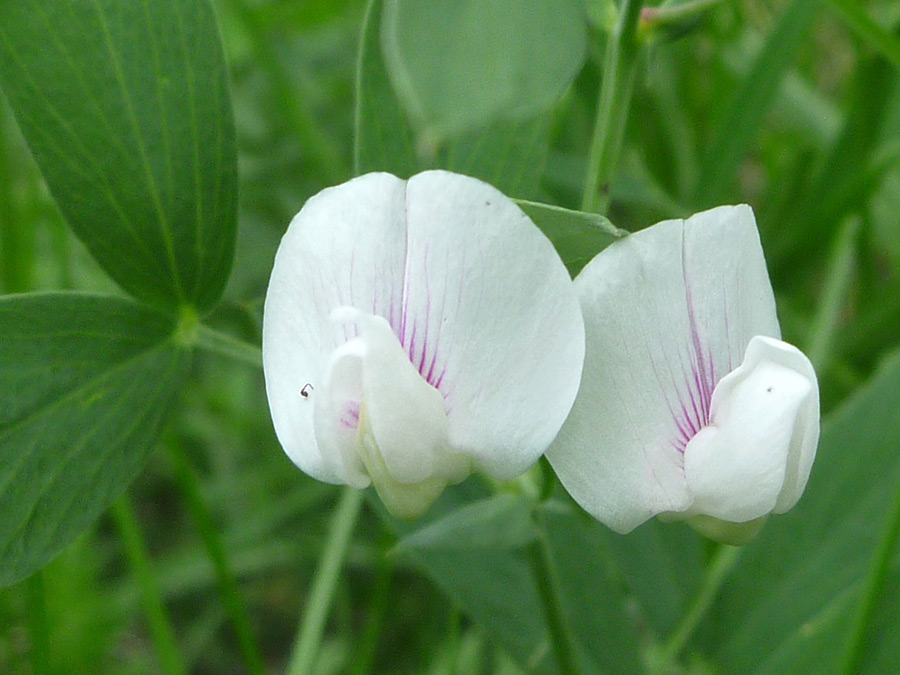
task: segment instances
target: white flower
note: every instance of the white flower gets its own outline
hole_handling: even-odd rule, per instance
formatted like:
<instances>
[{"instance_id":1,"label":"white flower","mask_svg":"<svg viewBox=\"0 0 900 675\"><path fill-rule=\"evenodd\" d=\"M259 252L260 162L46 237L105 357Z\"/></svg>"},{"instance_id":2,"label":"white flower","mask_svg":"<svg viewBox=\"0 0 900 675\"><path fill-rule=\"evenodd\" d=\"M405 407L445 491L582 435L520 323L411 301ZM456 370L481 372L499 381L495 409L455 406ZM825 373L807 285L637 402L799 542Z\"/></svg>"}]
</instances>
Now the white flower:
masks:
<instances>
[{"instance_id":1,"label":"white flower","mask_svg":"<svg viewBox=\"0 0 900 675\"><path fill-rule=\"evenodd\" d=\"M685 519L707 535L736 543L747 538L765 515L790 510L804 490L815 454L819 429L819 407L817 379L809 360L795 347L781 341L772 291L752 210L745 206L715 208L683 220L665 221L612 244L589 263L575 281L584 316L587 344L583 379L578 398L548 457L564 486L580 505L611 528L624 534L658 513ZM745 528L728 526L748 523Z\"/></svg>"},{"instance_id":2,"label":"white flower","mask_svg":"<svg viewBox=\"0 0 900 675\"><path fill-rule=\"evenodd\" d=\"M475 468L503 481L524 472L549 446L570 409L578 388L584 353L584 328L574 287L552 245L520 209L498 191L481 181L442 171L428 171L405 181L384 173L367 174L312 197L290 224L277 252L265 303L263 354L267 392L276 433L287 454L301 470L320 480L363 488L372 482L393 514L412 518L422 513L449 483L459 482Z\"/></svg>"}]
</instances>

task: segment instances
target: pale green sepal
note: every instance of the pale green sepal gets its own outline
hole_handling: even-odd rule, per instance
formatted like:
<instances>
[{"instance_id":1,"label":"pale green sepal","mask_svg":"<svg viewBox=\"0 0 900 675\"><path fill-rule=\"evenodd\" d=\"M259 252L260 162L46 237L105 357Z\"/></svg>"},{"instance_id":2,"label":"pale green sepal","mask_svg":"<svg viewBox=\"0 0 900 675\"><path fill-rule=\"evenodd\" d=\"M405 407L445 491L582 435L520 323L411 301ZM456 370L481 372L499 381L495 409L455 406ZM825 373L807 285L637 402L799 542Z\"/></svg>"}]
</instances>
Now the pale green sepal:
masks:
<instances>
[{"instance_id":1,"label":"pale green sepal","mask_svg":"<svg viewBox=\"0 0 900 675\"><path fill-rule=\"evenodd\" d=\"M742 546L751 542L758 534L767 520L768 515L741 523L730 522L706 515L695 515L684 519L686 523L703 536L717 542L734 546Z\"/></svg>"}]
</instances>

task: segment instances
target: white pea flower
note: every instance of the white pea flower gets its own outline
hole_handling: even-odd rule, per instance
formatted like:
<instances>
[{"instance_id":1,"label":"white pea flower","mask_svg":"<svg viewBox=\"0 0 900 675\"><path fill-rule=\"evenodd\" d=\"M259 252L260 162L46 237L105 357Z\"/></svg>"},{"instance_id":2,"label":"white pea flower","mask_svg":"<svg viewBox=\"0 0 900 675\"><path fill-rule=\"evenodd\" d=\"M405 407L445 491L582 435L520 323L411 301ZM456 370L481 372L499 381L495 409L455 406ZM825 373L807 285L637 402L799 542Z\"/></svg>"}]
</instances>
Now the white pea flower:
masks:
<instances>
[{"instance_id":1,"label":"white pea flower","mask_svg":"<svg viewBox=\"0 0 900 675\"><path fill-rule=\"evenodd\" d=\"M580 393L569 417L547 455L564 486L581 506L615 531L626 533L655 515L686 520L705 535L735 544L751 539L767 514L787 512L798 501L805 487L815 455L819 430L819 390L811 362L796 347L781 341L774 300L752 209L744 205L719 207L682 220L666 221L617 241L597 255L574 281L586 323L586 357Z\"/></svg>"},{"instance_id":2,"label":"white pea flower","mask_svg":"<svg viewBox=\"0 0 900 675\"><path fill-rule=\"evenodd\" d=\"M448 484L461 481L475 468L503 481L519 475L537 460L556 435L577 393L584 356L584 327L574 287L553 246L520 209L496 189L475 179L443 171L428 171L404 181L385 173L367 174L313 196L293 219L278 249L266 297L263 331L263 358L267 392L276 433L287 454L300 469L319 480L364 488L372 482L389 510L399 517L416 517L426 510Z\"/></svg>"}]
</instances>

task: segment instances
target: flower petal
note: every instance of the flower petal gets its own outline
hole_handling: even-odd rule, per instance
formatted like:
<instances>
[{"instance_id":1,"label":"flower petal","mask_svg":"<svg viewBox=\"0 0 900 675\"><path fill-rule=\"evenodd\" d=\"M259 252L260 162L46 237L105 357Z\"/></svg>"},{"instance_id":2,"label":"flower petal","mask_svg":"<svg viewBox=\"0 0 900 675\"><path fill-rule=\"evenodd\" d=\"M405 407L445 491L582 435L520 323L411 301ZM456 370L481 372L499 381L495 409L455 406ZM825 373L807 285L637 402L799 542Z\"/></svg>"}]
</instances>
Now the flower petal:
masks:
<instances>
[{"instance_id":1,"label":"flower petal","mask_svg":"<svg viewBox=\"0 0 900 675\"><path fill-rule=\"evenodd\" d=\"M326 439L323 429L340 419L353 395L369 401L364 344L356 343L361 324L353 321L337 327L327 320L333 309L346 306L385 320L422 381L440 392L447 418L447 456L464 455L497 478L510 478L525 470L547 447L567 414L578 388L584 351L583 321L572 284L552 245L509 199L482 181L442 171L422 173L405 182L386 174L368 174L311 198L292 222L277 253L267 296L263 332L264 369L271 410L278 438L293 461L308 474L325 481L360 484L369 470L345 451L335 453L337 433L321 447L314 438ZM384 466L410 476L413 454L387 452ZM393 411L373 417L383 438L411 433L376 420L391 420ZM376 380L384 383L385 406L393 406L389 393L406 389L386 374ZM435 459L437 474L456 476L457 457L448 468ZM318 404L308 399L323 395L323 385L333 401ZM322 410L323 420L314 423L314 410Z\"/></svg>"},{"instance_id":2,"label":"flower petal","mask_svg":"<svg viewBox=\"0 0 900 675\"><path fill-rule=\"evenodd\" d=\"M491 186L474 179L442 171L429 171L410 178L407 190L408 235L403 318L397 330L418 371L445 396L450 447L472 457L480 468L500 480L519 475L544 452L566 417L577 391L584 354L584 332L580 309L570 278L550 242L515 204Z\"/></svg>"},{"instance_id":3,"label":"flower petal","mask_svg":"<svg viewBox=\"0 0 900 675\"><path fill-rule=\"evenodd\" d=\"M805 489L816 454L820 429L820 404L817 378L811 362L801 351L792 345L781 341L759 336L750 341L744 361L745 364L754 364L766 359L790 369L805 377L810 385L809 393L798 411L786 466L785 481L774 508L773 513L783 513L791 509L797 502Z\"/></svg>"},{"instance_id":4,"label":"flower petal","mask_svg":"<svg viewBox=\"0 0 900 675\"><path fill-rule=\"evenodd\" d=\"M799 446L806 445L806 404L816 391L815 380L784 363L793 360L784 356L798 351L785 343L769 338L758 337L752 340L743 363L720 381L713 395L710 424L694 436L685 449L685 474L689 490L694 494L694 501L686 515L701 514L737 523L753 520L772 512L785 484L791 450L798 457L802 454ZM793 473L797 474L796 461Z\"/></svg>"},{"instance_id":5,"label":"flower petal","mask_svg":"<svg viewBox=\"0 0 900 675\"><path fill-rule=\"evenodd\" d=\"M754 335L779 336L774 300L752 212L748 206L721 207L681 220L666 221L613 243L585 267L575 282L584 315L587 344L581 390L568 420L547 455L566 489L588 511L616 531L627 532L657 513L686 510L693 498L685 483L683 453L689 440L707 423L715 383L739 364L745 348Z\"/></svg>"},{"instance_id":6,"label":"flower petal","mask_svg":"<svg viewBox=\"0 0 900 675\"><path fill-rule=\"evenodd\" d=\"M397 517L418 517L450 482L459 481L470 472L470 462L466 457L450 452L447 446L447 419L442 395L424 380L412 364L386 320L349 307L342 307L332 312L332 319L341 324L352 323L358 328L359 334L333 352L323 387L316 400L315 423L316 440L326 459L340 457L345 467L354 468L363 479L358 487L368 485L369 476L389 510Z\"/></svg>"},{"instance_id":7,"label":"flower petal","mask_svg":"<svg viewBox=\"0 0 900 675\"><path fill-rule=\"evenodd\" d=\"M335 325L328 319L332 310L341 306L353 306L373 314L389 315L399 313L405 255L405 182L387 173L368 174L323 191L310 199L289 225L276 255L265 302L263 333L263 355L267 394L276 434L287 454L300 469L319 480L335 483L358 484L358 474L353 468L326 458L316 442L313 419L314 401L321 386L330 353L354 334L352 327ZM308 384L312 385L309 398L301 397L300 392Z\"/></svg>"}]
</instances>

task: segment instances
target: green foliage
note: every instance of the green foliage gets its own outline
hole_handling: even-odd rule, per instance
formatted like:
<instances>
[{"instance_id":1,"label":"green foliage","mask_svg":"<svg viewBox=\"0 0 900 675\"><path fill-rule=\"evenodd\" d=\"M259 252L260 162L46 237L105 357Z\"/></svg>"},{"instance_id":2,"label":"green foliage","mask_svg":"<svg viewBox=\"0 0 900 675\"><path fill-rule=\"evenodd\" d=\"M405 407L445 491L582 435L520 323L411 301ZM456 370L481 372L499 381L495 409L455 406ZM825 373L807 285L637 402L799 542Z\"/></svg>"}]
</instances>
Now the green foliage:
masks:
<instances>
[{"instance_id":1,"label":"green foliage","mask_svg":"<svg viewBox=\"0 0 900 675\"><path fill-rule=\"evenodd\" d=\"M896 404L900 391L900 355L896 354L886 362L874 379L831 416L823 430L817 461L804 498L793 511L768 523L758 540L748 547L743 559L728 584L709 629L716 642L715 655L725 670L758 673L838 672L821 668L829 663L837 668L850 640L861 640L865 649L874 644L868 634L856 635L851 631L854 609L869 583L877 583L876 596L879 607L891 606L896 600L884 584L887 579L869 579L868 574L884 532L895 525L898 515L892 507L900 484L900 411ZM888 571L889 579L898 573L893 556Z\"/></svg>"},{"instance_id":2,"label":"green foliage","mask_svg":"<svg viewBox=\"0 0 900 675\"><path fill-rule=\"evenodd\" d=\"M230 270L234 243L236 196L236 151L226 74L214 17L205 0L168 0L151 4L80 0L72 3L4 2L0 41L0 81L31 150L68 222L106 271L124 288L142 300L170 308L189 303L206 312L219 298Z\"/></svg>"},{"instance_id":3,"label":"green foliage","mask_svg":"<svg viewBox=\"0 0 900 675\"><path fill-rule=\"evenodd\" d=\"M534 0L528 3L509 0L466 0L451 3L438 0L386 0L381 30L384 54L393 85L403 105L427 136L439 138L488 123L496 119L531 116L552 106L583 64L585 46L585 23L580 3L573 0Z\"/></svg>"},{"instance_id":4,"label":"green foliage","mask_svg":"<svg viewBox=\"0 0 900 675\"><path fill-rule=\"evenodd\" d=\"M186 373L188 354L172 342L173 321L163 314L117 298L71 294L40 294L0 298L0 335L4 335L0 352L0 584L8 584L39 568L84 530L128 484L143 466Z\"/></svg>"},{"instance_id":5,"label":"green foliage","mask_svg":"<svg viewBox=\"0 0 900 675\"><path fill-rule=\"evenodd\" d=\"M705 208L720 203L730 182L734 179L739 164L746 156L748 147L758 134L760 125L787 71L793 63L819 6L818 0L791 0L782 17L744 79L741 88L731 97L729 106L719 122L702 164L694 200Z\"/></svg>"},{"instance_id":6,"label":"green foliage","mask_svg":"<svg viewBox=\"0 0 900 675\"><path fill-rule=\"evenodd\" d=\"M356 96L354 150L354 167L357 175L373 171L386 171L405 179L417 172L417 160L412 132L390 86L381 50L382 0L372 0L368 5L362 27L356 77Z\"/></svg>"},{"instance_id":7,"label":"green foliage","mask_svg":"<svg viewBox=\"0 0 900 675\"><path fill-rule=\"evenodd\" d=\"M197 329L197 310L206 312L220 297L231 266L236 222L236 148L224 62L212 9L202 0L174 0L153 5L78 2L72 5L12 4L4 7L4 22L0 30L0 79L32 153L64 215L100 265L126 290L166 312L118 298L67 294L13 296L0 300L0 483L4 487L0 499L0 584L9 584L43 565L94 521L142 468L184 379ZM12 234L23 231L9 202L3 230ZM26 291L27 282L20 279L4 285Z\"/></svg>"},{"instance_id":8,"label":"green foliage","mask_svg":"<svg viewBox=\"0 0 900 675\"><path fill-rule=\"evenodd\" d=\"M897 664L898 550L900 361L896 352L900 319L900 76L897 69L898 6L890 0L717 4L677 42L642 45L621 157L611 174L611 209L602 215L573 210L581 204L608 34L616 22L614 2L591 2L591 33L578 2L511 2L219 0L214 13L205 0L0 2L0 80L9 108L0 105L0 284L4 293L65 287L110 289L105 272L140 302L86 293L30 294L0 298L0 585L13 584L71 545L29 587L17 583L0 591L0 672L30 673L44 587L50 664L58 670L141 673L161 670L142 604L176 631L167 657L194 672L260 671L283 671L326 544L336 495L334 488L302 477L277 448L258 371L259 317L274 246L305 198L355 172L390 171L402 177L435 166L479 176L511 195L554 243L572 275L620 233L717 203L750 202L756 210L786 338L815 353L826 415L819 455L807 492L793 512L772 518L717 581L713 550L685 525L650 521L628 536L614 535L573 507L549 475L500 486L473 479L450 489L420 523L397 524L373 501L360 512L330 604L316 600L324 628L312 668L315 673L558 673L552 622L536 585L534 548L543 541L577 661L587 672L885 673ZM136 518L124 529L119 518L97 517L128 484ZM235 237L238 151L241 158L238 262L221 304ZM130 572L122 540L143 551L138 581ZM46 188L87 250L64 229ZM164 455L151 455L168 418ZM227 70L214 17L222 23Z\"/></svg>"},{"instance_id":9,"label":"green foliage","mask_svg":"<svg viewBox=\"0 0 900 675\"><path fill-rule=\"evenodd\" d=\"M617 238L628 234L623 230L619 230L605 217L599 214L571 210L540 203L527 201L517 201L520 207L545 234L551 241L565 264L573 276L600 251Z\"/></svg>"}]
</instances>

